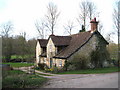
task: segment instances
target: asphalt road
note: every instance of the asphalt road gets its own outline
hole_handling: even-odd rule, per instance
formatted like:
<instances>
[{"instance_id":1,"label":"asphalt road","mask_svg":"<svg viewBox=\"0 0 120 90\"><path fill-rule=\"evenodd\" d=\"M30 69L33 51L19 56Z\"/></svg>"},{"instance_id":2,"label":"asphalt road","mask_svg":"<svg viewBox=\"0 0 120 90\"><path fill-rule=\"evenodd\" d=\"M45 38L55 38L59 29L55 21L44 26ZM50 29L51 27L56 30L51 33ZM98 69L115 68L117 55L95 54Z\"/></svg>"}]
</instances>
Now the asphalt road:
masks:
<instances>
[{"instance_id":1,"label":"asphalt road","mask_svg":"<svg viewBox=\"0 0 120 90\"><path fill-rule=\"evenodd\" d=\"M118 88L118 73L110 73L108 74L73 74L61 75L49 76L45 76L51 79L41 88Z\"/></svg>"}]
</instances>

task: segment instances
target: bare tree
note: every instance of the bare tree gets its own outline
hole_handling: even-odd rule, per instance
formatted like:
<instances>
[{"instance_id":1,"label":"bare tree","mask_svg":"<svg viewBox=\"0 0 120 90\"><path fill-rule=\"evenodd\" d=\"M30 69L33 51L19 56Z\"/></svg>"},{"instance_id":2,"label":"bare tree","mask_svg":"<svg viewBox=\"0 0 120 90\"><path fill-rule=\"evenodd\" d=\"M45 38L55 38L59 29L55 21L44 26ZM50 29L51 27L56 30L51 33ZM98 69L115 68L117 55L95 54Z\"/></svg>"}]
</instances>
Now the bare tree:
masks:
<instances>
[{"instance_id":1,"label":"bare tree","mask_svg":"<svg viewBox=\"0 0 120 90\"><path fill-rule=\"evenodd\" d=\"M74 27L73 22L69 21L68 21L66 25L63 26L65 30L66 32L67 30L67 34L68 32L70 36L72 31L72 30L75 26Z\"/></svg>"},{"instance_id":2,"label":"bare tree","mask_svg":"<svg viewBox=\"0 0 120 90\"><path fill-rule=\"evenodd\" d=\"M40 22L38 21L35 22L35 25L38 32L41 38L44 39L45 37L45 25L44 21L41 20Z\"/></svg>"},{"instance_id":3,"label":"bare tree","mask_svg":"<svg viewBox=\"0 0 120 90\"><path fill-rule=\"evenodd\" d=\"M79 23L82 21L83 21L83 24L85 28L86 26L86 19L88 15L88 2L86 1L84 1L80 3L80 9L81 11L79 15L79 18L77 19Z\"/></svg>"},{"instance_id":4,"label":"bare tree","mask_svg":"<svg viewBox=\"0 0 120 90\"><path fill-rule=\"evenodd\" d=\"M116 8L114 8L113 18L114 20L114 25L117 31L118 37L118 58L120 58L120 0L118 0L117 5L116 3ZM120 65L120 62L119 63Z\"/></svg>"},{"instance_id":5,"label":"bare tree","mask_svg":"<svg viewBox=\"0 0 120 90\"><path fill-rule=\"evenodd\" d=\"M59 17L60 13L61 12L58 12L57 6L52 3L49 3L47 7L47 14L45 15L46 19L46 23L45 26L46 26L48 30L50 30L53 35L54 33L54 29L56 25L58 17Z\"/></svg>"},{"instance_id":6,"label":"bare tree","mask_svg":"<svg viewBox=\"0 0 120 90\"><path fill-rule=\"evenodd\" d=\"M82 1L79 6L80 6L80 11L81 11L78 18L77 19L77 20L80 24L81 26L81 22L85 28L86 31L86 25L87 27L86 23L87 21L88 23L87 18L89 18L90 22L93 17L94 15L95 17L96 11L96 7L94 3L92 2L90 2L86 0L87 1Z\"/></svg>"},{"instance_id":7,"label":"bare tree","mask_svg":"<svg viewBox=\"0 0 120 90\"><path fill-rule=\"evenodd\" d=\"M9 37L10 33L13 29L13 25L10 21L1 25L1 36L8 37Z\"/></svg>"},{"instance_id":8,"label":"bare tree","mask_svg":"<svg viewBox=\"0 0 120 90\"><path fill-rule=\"evenodd\" d=\"M103 23L100 22L102 21L99 21L98 26L98 30L101 34L105 33L103 31Z\"/></svg>"},{"instance_id":9,"label":"bare tree","mask_svg":"<svg viewBox=\"0 0 120 90\"><path fill-rule=\"evenodd\" d=\"M96 13L96 7L94 3L92 2L87 2L88 6L88 17L90 20L90 22L95 15Z\"/></svg>"}]
</instances>

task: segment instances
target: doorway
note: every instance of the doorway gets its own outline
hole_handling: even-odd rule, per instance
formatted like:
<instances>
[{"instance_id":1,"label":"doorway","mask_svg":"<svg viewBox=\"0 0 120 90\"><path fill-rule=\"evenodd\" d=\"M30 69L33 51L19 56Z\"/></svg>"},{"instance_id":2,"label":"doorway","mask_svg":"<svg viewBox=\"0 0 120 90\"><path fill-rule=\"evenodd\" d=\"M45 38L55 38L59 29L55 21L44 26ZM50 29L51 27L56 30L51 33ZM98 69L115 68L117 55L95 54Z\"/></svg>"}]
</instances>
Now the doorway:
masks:
<instances>
[{"instance_id":1,"label":"doorway","mask_svg":"<svg viewBox=\"0 0 120 90\"><path fill-rule=\"evenodd\" d=\"M53 61L51 57L50 59L50 69L52 66Z\"/></svg>"}]
</instances>

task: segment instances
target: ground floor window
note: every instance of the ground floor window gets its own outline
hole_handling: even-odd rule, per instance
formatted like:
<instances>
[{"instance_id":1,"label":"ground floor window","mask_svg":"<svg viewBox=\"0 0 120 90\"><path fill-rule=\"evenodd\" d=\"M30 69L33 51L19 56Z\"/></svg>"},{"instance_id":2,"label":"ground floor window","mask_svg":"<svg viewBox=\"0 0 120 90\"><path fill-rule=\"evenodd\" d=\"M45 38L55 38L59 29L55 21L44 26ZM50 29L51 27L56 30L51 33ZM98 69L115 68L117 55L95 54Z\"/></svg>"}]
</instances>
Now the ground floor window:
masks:
<instances>
[{"instance_id":1,"label":"ground floor window","mask_svg":"<svg viewBox=\"0 0 120 90\"><path fill-rule=\"evenodd\" d=\"M46 59L44 58L43 62L46 63Z\"/></svg>"},{"instance_id":2,"label":"ground floor window","mask_svg":"<svg viewBox=\"0 0 120 90\"><path fill-rule=\"evenodd\" d=\"M59 66L62 67L62 60L59 60Z\"/></svg>"}]
</instances>

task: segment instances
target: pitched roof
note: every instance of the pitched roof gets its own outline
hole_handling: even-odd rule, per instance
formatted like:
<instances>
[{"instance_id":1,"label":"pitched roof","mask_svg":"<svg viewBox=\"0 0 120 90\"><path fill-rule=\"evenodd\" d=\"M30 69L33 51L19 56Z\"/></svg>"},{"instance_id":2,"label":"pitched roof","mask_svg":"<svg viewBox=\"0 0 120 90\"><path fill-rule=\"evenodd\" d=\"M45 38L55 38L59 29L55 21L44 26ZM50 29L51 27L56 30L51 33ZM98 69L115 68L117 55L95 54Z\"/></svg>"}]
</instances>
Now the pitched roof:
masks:
<instances>
[{"instance_id":1,"label":"pitched roof","mask_svg":"<svg viewBox=\"0 0 120 90\"><path fill-rule=\"evenodd\" d=\"M53 42L55 45L56 46L68 46L66 47L62 50L55 56L53 57L56 58L66 58L64 59L68 58L74 53L87 43L94 34L98 34L100 38L102 38L105 43L108 44L108 43L98 31L96 31L92 33L90 32L92 31L87 31L89 32L80 32L80 33L69 36L60 36L50 35L50 37L48 38L51 38ZM47 39L39 39L39 40L41 47L46 47L48 40L50 39L46 40ZM45 53L40 56L46 56Z\"/></svg>"},{"instance_id":2,"label":"pitched roof","mask_svg":"<svg viewBox=\"0 0 120 90\"><path fill-rule=\"evenodd\" d=\"M50 37L52 40L55 46L65 46L69 45L71 38L71 36L60 36L50 35Z\"/></svg>"},{"instance_id":3,"label":"pitched roof","mask_svg":"<svg viewBox=\"0 0 120 90\"><path fill-rule=\"evenodd\" d=\"M69 46L68 46L57 55L54 57L59 58L67 58L79 48L87 41L88 41L88 40L92 35L92 33L88 32L80 32L80 33L72 35L71 36L71 40Z\"/></svg>"},{"instance_id":4,"label":"pitched roof","mask_svg":"<svg viewBox=\"0 0 120 90\"><path fill-rule=\"evenodd\" d=\"M46 47L48 40L46 39L38 39L39 42L41 47Z\"/></svg>"}]
</instances>

